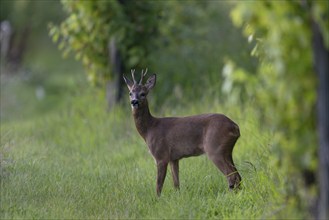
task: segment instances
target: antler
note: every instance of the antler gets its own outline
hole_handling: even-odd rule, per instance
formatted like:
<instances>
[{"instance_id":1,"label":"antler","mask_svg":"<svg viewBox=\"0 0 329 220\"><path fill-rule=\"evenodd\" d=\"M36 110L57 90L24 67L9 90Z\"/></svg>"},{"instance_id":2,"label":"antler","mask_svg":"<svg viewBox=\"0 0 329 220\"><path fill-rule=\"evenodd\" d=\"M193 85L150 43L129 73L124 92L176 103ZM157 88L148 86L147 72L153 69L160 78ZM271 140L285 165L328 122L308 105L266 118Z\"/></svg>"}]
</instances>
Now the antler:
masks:
<instances>
[{"instance_id":1,"label":"antler","mask_svg":"<svg viewBox=\"0 0 329 220\"><path fill-rule=\"evenodd\" d=\"M142 84L143 78L147 73L148 69L146 68L145 72L143 74L143 69L141 73L141 78L139 82L140 86Z\"/></svg>"},{"instance_id":2,"label":"antler","mask_svg":"<svg viewBox=\"0 0 329 220\"><path fill-rule=\"evenodd\" d=\"M135 74L134 76L135 69L131 69L131 73L134 84L138 84L137 83L135 79Z\"/></svg>"}]
</instances>

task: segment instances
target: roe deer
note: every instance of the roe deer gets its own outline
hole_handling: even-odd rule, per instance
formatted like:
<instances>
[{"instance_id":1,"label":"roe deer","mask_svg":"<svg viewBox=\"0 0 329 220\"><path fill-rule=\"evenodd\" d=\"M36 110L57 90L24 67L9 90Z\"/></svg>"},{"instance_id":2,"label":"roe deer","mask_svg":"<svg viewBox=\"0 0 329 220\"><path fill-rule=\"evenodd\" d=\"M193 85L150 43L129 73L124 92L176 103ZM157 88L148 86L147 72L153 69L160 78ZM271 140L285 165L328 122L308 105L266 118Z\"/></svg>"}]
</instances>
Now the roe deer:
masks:
<instances>
[{"instance_id":1,"label":"roe deer","mask_svg":"<svg viewBox=\"0 0 329 220\"><path fill-rule=\"evenodd\" d=\"M133 82L124 76L123 77L129 89L130 101L132 112L137 130L143 138L156 162L157 168L157 174L156 191L158 196L160 196L166 175L168 162L170 164L175 189L179 189L179 160L186 157L197 156L206 153L209 158L219 169L227 177L229 188L232 189L239 186L241 178L233 162L232 155L233 148L240 134L238 125L224 115L220 114L205 114L186 117L171 117L157 118L152 116L149 110L147 98L148 93L156 85L156 75L154 74L148 78L145 84L142 84L143 78L146 75L147 69L144 74L142 70L140 82L136 83L133 69L131 71Z\"/></svg>"}]
</instances>

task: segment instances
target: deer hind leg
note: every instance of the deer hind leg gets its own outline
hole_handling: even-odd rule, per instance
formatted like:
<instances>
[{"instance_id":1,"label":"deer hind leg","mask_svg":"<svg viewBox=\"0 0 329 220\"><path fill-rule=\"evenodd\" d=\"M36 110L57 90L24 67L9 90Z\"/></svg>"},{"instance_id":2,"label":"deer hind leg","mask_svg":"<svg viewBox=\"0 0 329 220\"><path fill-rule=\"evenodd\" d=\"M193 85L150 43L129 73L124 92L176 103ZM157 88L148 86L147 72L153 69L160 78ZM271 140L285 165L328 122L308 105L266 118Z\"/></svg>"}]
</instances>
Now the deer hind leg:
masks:
<instances>
[{"instance_id":1,"label":"deer hind leg","mask_svg":"<svg viewBox=\"0 0 329 220\"><path fill-rule=\"evenodd\" d=\"M157 161L157 180L156 191L158 196L162 195L161 194L162 189L163 185L166 175L168 162L162 161Z\"/></svg>"},{"instance_id":2,"label":"deer hind leg","mask_svg":"<svg viewBox=\"0 0 329 220\"><path fill-rule=\"evenodd\" d=\"M235 140L232 145L232 143L228 144L228 143L220 145L214 152L208 152L208 156L214 163L221 172L227 177L229 188L232 189L239 187L241 181L241 177L236 168L233 161L232 154L233 147L235 143Z\"/></svg>"},{"instance_id":3,"label":"deer hind leg","mask_svg":"<svg viewBox=\"0 0 329 220\"><path fill-rule=\"evenodd\" d=\"M175 160L170 162L171 170L174 186L177 189L179 189L179 184L180 186L179 181L179 160Z\"/></svg>"}]
</instances>

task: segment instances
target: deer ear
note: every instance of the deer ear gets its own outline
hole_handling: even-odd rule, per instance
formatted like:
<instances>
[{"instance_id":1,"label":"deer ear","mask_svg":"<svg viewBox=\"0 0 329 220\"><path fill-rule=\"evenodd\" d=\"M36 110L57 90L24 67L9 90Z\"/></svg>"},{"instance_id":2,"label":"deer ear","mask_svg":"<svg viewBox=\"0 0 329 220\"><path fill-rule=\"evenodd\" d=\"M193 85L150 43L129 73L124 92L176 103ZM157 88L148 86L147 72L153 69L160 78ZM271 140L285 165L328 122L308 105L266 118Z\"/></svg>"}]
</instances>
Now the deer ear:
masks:
<instances>
[{"instance_id":1,"label":"deer ear","mask_svg":"<svg viewBox=\"0 0 329 220\"><path fill-rule=\"evenodd\" d=\"M155 86L156 82L156 74L154 74L148 78L145 84L145 85L149 91L151 89Z\"/></svg>"},{"instance_id":2,"label":"deer ear","mask_svg":"<svg viewBox=\"0 0 329 220\"><path fill-rule=\"evenodd\" d=\"M123 78L129 90L131 89L134 83L123 75Z\"/></svg>"}]
</instances>

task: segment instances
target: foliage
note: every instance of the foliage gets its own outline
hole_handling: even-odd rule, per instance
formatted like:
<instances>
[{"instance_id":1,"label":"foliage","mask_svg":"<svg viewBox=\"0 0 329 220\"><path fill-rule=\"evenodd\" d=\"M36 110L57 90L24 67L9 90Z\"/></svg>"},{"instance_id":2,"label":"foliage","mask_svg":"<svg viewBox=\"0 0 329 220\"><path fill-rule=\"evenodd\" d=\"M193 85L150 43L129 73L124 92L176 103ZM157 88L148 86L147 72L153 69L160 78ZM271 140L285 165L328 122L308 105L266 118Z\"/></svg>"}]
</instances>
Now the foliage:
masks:
<instances>
[{"instance_id":1,"label":"foliage","mask_svg":"<svg viewBox=\"0 0 329 220\"><path fill-rule=\"evenodd\" d=\"M160 36L159 49L152 52L152 56L150 56L151 71L154 70L158 75L157 79L158 81L155 100L160 109L162 105L171 104L184 106L194 100L202 100L210 96L217 98L224 102L220 89L223 78L221 74L225 58L229 57L251 72L255 70L256 63L256 59L250 57L248 52L250 48L246 40L238 29L234 27L229 18L229 12L232 6L225 1L177 1L173 0L163 2L159 30Z\"/></svg>"},{"instance_id":2,"label":"foliage","mask_svg":"<svg viewBox=\"0 0 329 220\"><path fill-rule=\"evenodd\" d=\"M123 6L116 1L64 1L62 5L71 10L66 10L69 16L60 26L52 26L50 32L54 40L58 42L64 53L73 52L80 61L85 60L89 78L93 81L100 81L111 76L108 59L108 43L112 35L120 40L121 53L125 53L124 62L128 64L125 69L149 67L149 71L154 71L160 75L159 80L165 79L169 82L157 92L162 103L164 98L171 94L172 86L167 85L175 85L175 91L183 97L191 95L204 95L202 88L212 82L216 82L212 88L217 91L222 79L220 72L225 57L230 57L234 60L239 60L246 69L253 71L255 64L249 57L246 40L242 37L238 30L233 27L229 19L229 11L231 6L225 2L217 1L180 1L174 0L157 2L151 1L128 1ZM106 9L104 13L99 12L99 8ZM187 90L182 94L182 88ZM75 9L72 5L78 5ZM194 88L189 92L188 88ZM72 29L75 25L77 30ZM88 9L88 14L84 13ZM93 28L88 29L88 25ZM140 29L144 31L138 33ZM83 46L82 50L78 49Z\"/></svg>"},{"instance_id":3,"label":"foliage","mask_svg":"<svg viewBox=\"0 0 329 220\"><path fill-rule=\"evenodd\" d=\"M21 34L22 30L27 27L32 29L35 33L39 33L43 31L47 22L51 19L57 21L62 16L62 12L60 10L60 4L55 1L43 1L37 2L33 0L18 1L6 0L2 0L0 3L1 4L0 11L0 21L9 20L15 31ZM48 6L47 10L43 10L43 9Z\"/></svg>"},{"instance_id":4,"label":"foliage","mask_svg":"<svg viewBox=\"0 0 329 220\"><path fill-rule=\"evenodd\" d=\"M81 61L87 71L89 80L94 83L102 82L113 77L109 62L109 46L111 39L114 39L124 61L126 69L134 68L139 66L143 67L146 63L147 57L154 44L153 44L157 30L158 13L159 9L156 3L151 1L79 1L63 0L62 3L65 10L69 15L59 26L53 25L50 26L50 34L55 42L59 42L59 49L63 50L64 56L73 51L77 60Z\"/></svg>"},{"instance_id":5,"label":"foliage","mask_svg":"<svg viewBox=\"0 0 329 220\"><path fill-rule=\"evenodd\" d=\"M317 146L315 119L316 85L316 75L313 68L311 39L312 33L311 18L315 18L322 26L323 35L327 37L329 32L328 21L328 1L257 1L253 2L238 2L230 14L236 26L243 27L245 35L254 47L250 54L255 56L261 61L255 74L238 67L233 61L228 61L223 72L226 78L224 85L227 94L235 93L235 97L241 97L242 101L258 106L260 118L266 126L271 126L276 133L278 143L277 154L280 158L279 165L292 167L291 172L297 175L293 170L315 170L316 166L315 158Z\"/></svg>"}]
</instances>

